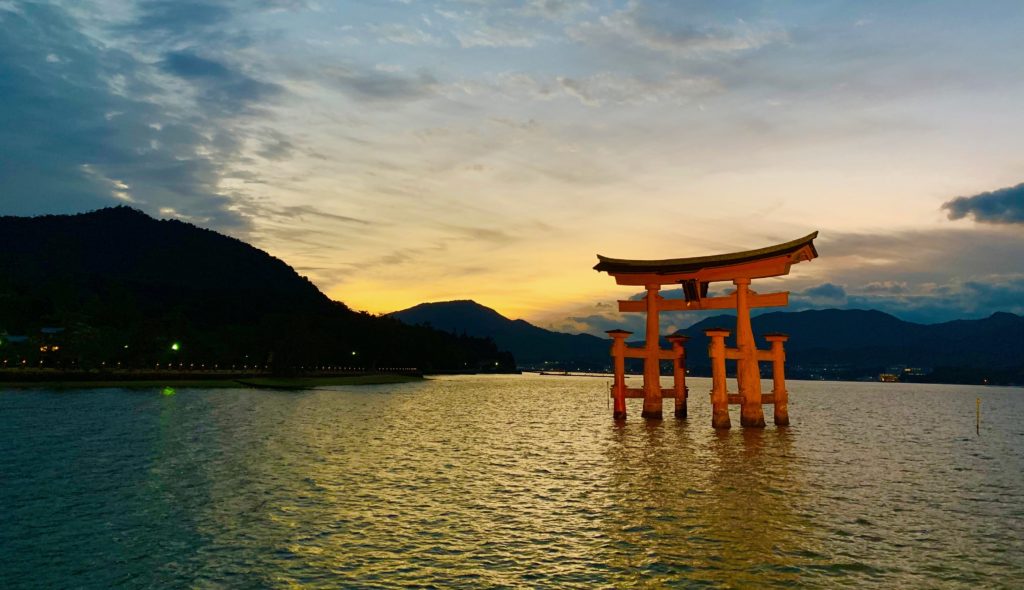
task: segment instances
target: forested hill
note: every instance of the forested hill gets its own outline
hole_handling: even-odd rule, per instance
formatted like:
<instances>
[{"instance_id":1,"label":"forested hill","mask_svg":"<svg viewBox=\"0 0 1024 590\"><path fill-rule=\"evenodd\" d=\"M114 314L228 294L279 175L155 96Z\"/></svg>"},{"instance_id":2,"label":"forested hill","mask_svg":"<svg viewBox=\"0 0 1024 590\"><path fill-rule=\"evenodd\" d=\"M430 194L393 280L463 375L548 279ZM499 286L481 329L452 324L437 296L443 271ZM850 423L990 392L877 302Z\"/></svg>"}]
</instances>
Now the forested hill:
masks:
<instances>
[{"instance_id":1,"label":"forested hill","mask_svg":"<svg viewBox=\"0 0 1024 590\"><path fill-rule=\"evenodd\" d=\"M60 339L65 345L47 361L88 365L111 361L139 367L171 359L206 364L243 362L269 364L281 369L310 365L413 366L427 370L512 369L515 361L487 339L458 336L352 311L342 303L332 301L286 263L237 239L176 220L157 220L125 206L82 214L32 217L0 217L0 231L5 249L0 259L0 357L26 357L37 363L38 341ZM172 342L179 342L179 351L168 352Z\"/></svg>"}]
</instances>

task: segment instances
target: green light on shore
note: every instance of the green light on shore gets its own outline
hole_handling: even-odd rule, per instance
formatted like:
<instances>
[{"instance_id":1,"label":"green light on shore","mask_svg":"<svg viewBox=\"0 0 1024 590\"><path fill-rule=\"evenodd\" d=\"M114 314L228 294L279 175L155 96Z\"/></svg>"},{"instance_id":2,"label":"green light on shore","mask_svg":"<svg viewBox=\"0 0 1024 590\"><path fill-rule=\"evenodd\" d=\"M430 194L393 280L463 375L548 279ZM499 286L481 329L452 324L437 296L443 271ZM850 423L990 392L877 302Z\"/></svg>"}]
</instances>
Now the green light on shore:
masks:
<instances>
[{"instance_id":1,"label":"green light on shore","mask_svg":"<svg viewBox=\"0 0 1024 590\"><path fill-rule=\"evenodd\" d=\"M180 345L178 342L174 342L171 346L171 350L174 351L179 351L180 349Z\"/></svg>"}]
</instances>

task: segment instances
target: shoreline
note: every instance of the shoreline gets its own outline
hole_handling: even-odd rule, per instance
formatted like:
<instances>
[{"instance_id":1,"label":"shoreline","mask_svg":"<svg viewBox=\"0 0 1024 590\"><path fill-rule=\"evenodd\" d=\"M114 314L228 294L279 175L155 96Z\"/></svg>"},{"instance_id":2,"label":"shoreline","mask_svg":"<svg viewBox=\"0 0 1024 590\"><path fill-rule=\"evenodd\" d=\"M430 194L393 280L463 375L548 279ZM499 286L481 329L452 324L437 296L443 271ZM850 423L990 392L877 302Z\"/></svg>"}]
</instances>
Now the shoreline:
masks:
<instances>
[{"instance_id":1,"label":"shoreline","mask_svg":"<svg viewBox=\"0 0 1024 590\"><path fill-rule=\"evenodd\" d=\"M175 375L164 378L149 375L135 379L102 376L84 379L41 379L0 381L0 389L36 389L40 388L67 389L117 388L136 389L170 387L236 388L297 390L329 386L394 384L424 381L423 375L399 374L362 374L357 375L308 376L296 377L240 376L236 378L220 376L199 377Z\"/></svg>"}]
</instances>

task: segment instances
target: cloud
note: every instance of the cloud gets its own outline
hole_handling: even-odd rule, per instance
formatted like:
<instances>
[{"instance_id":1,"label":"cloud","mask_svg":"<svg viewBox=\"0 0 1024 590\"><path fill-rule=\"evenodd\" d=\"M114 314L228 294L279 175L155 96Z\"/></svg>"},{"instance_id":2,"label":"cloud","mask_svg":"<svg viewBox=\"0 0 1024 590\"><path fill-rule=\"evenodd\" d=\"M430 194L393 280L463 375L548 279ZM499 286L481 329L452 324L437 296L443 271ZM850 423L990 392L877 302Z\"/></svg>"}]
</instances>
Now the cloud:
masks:
<instances>
[{"instance_id":1,"label":"cloud","mask_svg":"<svg viewBox=\"0 0 1024 590\"><path fill-rule=\"evenodd\" d=\"M706 18L676 3L645 3L633 1L624 9L569 27L566 32L572 40L593 45L606 46L635 47L680 58L702 57L711 54L726 54L755 49L788 39L784 31L764 25L755 26L739 19L725 23L719 22L714 18Z\"/></svg>"},{"instance_id":2,"label":"cloud","mask_svg":"<svg viewBox=\"0 0 1024 590\"><path fill-rule=\"evenodd\" d=\"M132 201L153 214L169 208L207 225L234 229L245 225L245 220L231 210L231 202L217 189L222 171L239 146L234 135L194 114L166 109L169 98L153 81L152 68L125 51L112 48L81 32L75 19L56 6L26 3L18 13L3 13L0 25L0 75L0 139L6 155L0 161L0 205L7 214L67 213ZM59 63L45 60L50 53L62 55Z\"/></svg>"},{"instance_id":3,"label":"cloud","mask_svg":"<svg viewBox=\"0 0 1024 590\"><path fill-rule=\"evenodd\" d=\"M166 54L162 63L163 70L190 82L199 93L198 98L210 108L215 109L226 115L239 115L256 104L262 103L281 94L284 89L279 85L257 80L240 72L219 61L203 57L189 51L175 51Z\"/></svg>"},{"instance_id":4,"label":"cloud","mask_svg":"<svg viewBox=\"0 0 1024 590\"><path fill-rule=\"evenodd\" d=\"M583 12L592 10L592 6L590 2L583 0L529 0L522 8L523 14L536 15L551 20L559 20Z\"/></svg>"},{"instance_id":5,"label":"cloud","mask_svg":"<svg viewBox=\"0 0 1024 590\"><path fill-rule=\"evenodd\" d=\"M440 38L425 31L420 28L398 23L387 23L376 25L370 25L369 30L374 35L378 42L386 42L414 46L440 46L444 43Z\"/></svg>"},{"instance_id":6,"label":"cloud","mask_svg":"<svg viewBox=\"0 0 1024 590\"><path fill-rule=\"evenodd\" d=\"M528 30L506 25L495 25L480 23L467 30L458 30L453 33L463 48L484 47L516 47L523 48L534 47L540 38L535 32Z\"/></svg>"},{"instance_id":7,"label":"cloud","mask_svg":"<svg viewBox=\"0 0 1024 590\"><path fill-rule=\"evenodd\" d=\"M844 278L841 282L846 285L865 285L887 281L904 282L908 285L926 283L943 283L952 278L967 280L973 276L988 276L1024 273L1024 235L1012 228L993 225L975 227L970 229L952 228L884 233L856 233L823 231L817 243L821 258L813 263L817 267L827 265L831 274L841 273Z\"/></svg>"},{"instance_id":8,"label":"cloud","mask_svg":"<svg viewBox=\"0 0 1024 590\"><path fill-rule=\"evenodd\" d=\"M303 218L309 217L325 219L348 224L365 225L370 225L369 221L358 218L330 213L309 205L303 205L299 206L288 206L282 207L276 211L279 216Z\"/></svg>"},{"instance_id":9,"label":"cloud","mask_svg":"<svg viewBox=\"0 0 1024 590\"><path fill-rule=\"evenodd\" d=\"M506 72L484 82L467 81L450 84L443 89L450 96L491 94L517 101L527 99L542 101L558 99L571 99L587 106L596 107L607 105L636 105L646 103L682 104L694 99L718 93L723 89L716 79L704 77L692 77L675 74L652 78L604 72L578 77L562 76L547 78L520 72Z\"/></svg>"},{"instance_id":10,"label":"cloud","mask_svg":"<svg viewBox=\"0 0 1024 590\"><path fill-rule=\"evenodd\" d=\"M824 283L804 290L797 295L811 300L842 301L846 299L847 295L846 290L841 286L831 283Z\"/></svg>"},{"instance_id":11,"label":"cloud","mask_svg":"<svg viewBox=\"0 0 1024 590\"><path fill-rule=\"evenodd\" d=\"M877 281L866 284L861 290L865 293L875 293L898 294L907 293L909 289L908 285L906 281L896 281L889 280L885 281Z\"/></svg>"},{"instance_id":12,"label":"cloud","mask_svg":"<svg viewBox=\"0 0 1024 590\"><path fill-rule=\"evenodd\" d=\"M436 13L448 23L450 31L462 48L533 48L543 41L549 41L555 39L543 26L544 20L558 20L575 12L579 8L576 2L535 1L527 4L499 2L463 2L464 10L435 9Z\"/></svg>"},{"instance_id":13,"label":"cloud","mask_svg":"<svg viewBox=\"0 0 1024 590\"><path fill-rule=\"evenodd\" d=\"M327 73L329 80L337 87L351 97L363 101L389 103L415 101L435 94L439 84L434 76L424 71L412 76L373 69L343 68L337 68Z\"/></svg>"},{"instance_id":14,"label":"cloud","mask_svg":"<svg viewBox=\"0 0 1024 590\"><path fill-rule=\"evenodd\" d=\"M692 98L717 93L722 89L715 79L690 77L672 74L656 79L643 79L635 77L601 73L585 78L558 77L557 82L562 92L577 99L582 103L589 106L598 106L605 103L624 104L634 104L664 102L671 103L680 103Z\"/></svg>"},{"instance_id":15,"label":"cloud","mask_svg":"<svg viewBox=\"0 0 1024 590\"><path fill-rule=\"evenodd\" d=\"M997 311L1009 312L1024 316L1024 276L993 276L984 281L980 280L966 281L954 280L941 284L925 284L913 286L905 292L894 295L871 294L851 295L840 308L875 309L889 313L908 321L923 323L934 323L966 318L986 317Z\"/></svg>"},{"instance_id":16,"label":"cloud","mask_svg":"<svg viewBox=\"0 0 1024 590\"><path fill-rule=\"evenodd\" d=\"M130 18L113 28L116 34L138 36L140 40L164 46L201 46L210 50L214 48L240 48L250 46L255 39L246 28L238 26L239 17L259 13L297 12L316 9L315 3L305 0L138 0L129 6ZM94 7L84 8L96 13L104 12L105 7Z\"/></svg>"},{"instance_id":17,"label":"cloud","mask_svg":"<svg viewBox=\"0 0 1024 590\"><path fill-rule=\"evenodd\" d=\"M478 245L484 244L497 245L506 245L520 240L520 238L509 233L503 230L486 227L479 227L463 226L451 224L442 224L442 227L453 232L458 236Z\"/></svg>"},{"instance_id":18,"label":"cloud","mask_svg":"<svg viewBox=\"0 0 1024 590\"><path fill-rule=\"evenodd\" d=\"M959 197L947 202L942 205L942 209L946 210L949 219L954 220L972 216L975 221L982 223L1001 224L1024 224L1024 182L1015 186L984 193L968 197Z\"/></svg>"},{"instance_id":19,"label":"cloud","mask_svg":"<svg viewBox=\"0 0 1024 590\"><path fill-rule=\"evenodd\" d=\"M271 160L278 161L286 159L292 155L295 150L295 145L282 133L272 129L267 129L265 137L262 138L262 144L256 154L266 159Z\"/></svg>"},{"instance_id":20,"label":"cloud","mask_svg":"<svg viewBox=\"0 0 1024 590\"><path fill-rule=\"evenodd\" d=\"M133 30L170 37L177 37L185 33L191 34L212 29L234 16L230 4L203 1L185 0L152 0L137 3L138 17L128 26Z\"/></svg>"}]
</instances>

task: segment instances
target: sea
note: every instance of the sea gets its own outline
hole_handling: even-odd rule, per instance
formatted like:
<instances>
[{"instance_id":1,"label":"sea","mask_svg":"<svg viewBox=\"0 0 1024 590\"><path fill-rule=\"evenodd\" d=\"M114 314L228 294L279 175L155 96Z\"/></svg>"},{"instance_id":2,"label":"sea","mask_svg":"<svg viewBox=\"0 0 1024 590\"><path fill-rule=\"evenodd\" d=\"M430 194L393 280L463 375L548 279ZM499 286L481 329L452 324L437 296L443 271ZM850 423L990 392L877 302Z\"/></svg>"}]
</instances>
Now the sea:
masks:
<instances>
[{"instance_id":1,"label":"sea","mask_svg":"<svg viewBox=\"0 0 1024 590\"><path fill-rule=\"evenodd\" d=\"M709 379L690 378L689 419L675 420L668 399L663 422L640 419L640 400L631 400L625 423L612 421L608 378L509 375L439 377L407 384L321 388L299 391L188 388L0 390L0 588L862 588L1024 588L1024 389L980 386L790 381L790 427L776 428L766 405L766 429L741 429L735 405L732 430L715 432L710 425Z\"/></svg>"}]
</instances>

